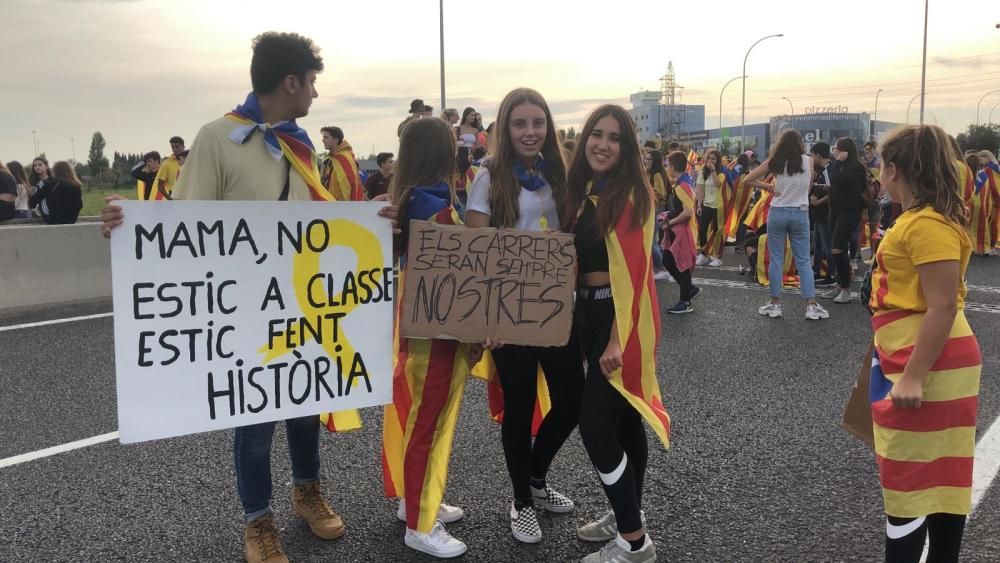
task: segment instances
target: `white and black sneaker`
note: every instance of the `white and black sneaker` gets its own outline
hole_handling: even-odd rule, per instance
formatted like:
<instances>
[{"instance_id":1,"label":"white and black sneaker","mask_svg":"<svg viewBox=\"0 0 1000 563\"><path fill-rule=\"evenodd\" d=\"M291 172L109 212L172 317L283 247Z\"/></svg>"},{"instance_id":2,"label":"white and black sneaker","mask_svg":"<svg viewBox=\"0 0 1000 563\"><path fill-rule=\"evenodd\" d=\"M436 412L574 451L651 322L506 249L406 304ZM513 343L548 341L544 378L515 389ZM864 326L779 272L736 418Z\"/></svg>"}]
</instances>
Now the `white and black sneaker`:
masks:
<instances>
[{"instance_id":1,"label":"white and black sneaker","mask_svg":"<svg viewBox=\"0 0 1000 563\"><path fill-rule=\"evenodd\" d=\"M522 542L532 544L540 542L542 538L542 533L533 506L524 506L521 510L517 510L516 506L512 501L510 512L511 528L513 536L518 540Z\"/></svg>"},{"instance_id":2,"label":"white and black sneaker","mask_svg":"<svg viewBox=\"0 0 1000 563\"><path fill-rule=\"evenodd\" d=\"M450 535L441 522L437 521L429 533L421 533L411 529L406 530L404 538L404 544L413 549L438 558L451 558L460 556L468 550L466 544Z\"/></svg>"},{"instance_id":3,"label":"white and black sneaker","mask_svg":"<svg viewBox=\"0 0 1000 563\"><path fill-rule=\"evenodd\" d=\"M547 511L561 514L571 512L575 507L574 502L565 496L546 485L544 489L538 489L533 486L530 488L534 503Z\"/></svg>"},{"instance_id":4,"label":"white and black sneaker","mask_svg":"<svg viewBox=\"0 0 1000 563\"><path fill-rule=\"evenodd\" d=\"M586 524L577 530L578 538L584 541L595 542L606 542L615 539L618 535L616 519L613 511L608 510L606 514L598 520ZM645 528L646 523L645 514L643 510L640 514L642 523Z\"/></svg>"}]
</instances>

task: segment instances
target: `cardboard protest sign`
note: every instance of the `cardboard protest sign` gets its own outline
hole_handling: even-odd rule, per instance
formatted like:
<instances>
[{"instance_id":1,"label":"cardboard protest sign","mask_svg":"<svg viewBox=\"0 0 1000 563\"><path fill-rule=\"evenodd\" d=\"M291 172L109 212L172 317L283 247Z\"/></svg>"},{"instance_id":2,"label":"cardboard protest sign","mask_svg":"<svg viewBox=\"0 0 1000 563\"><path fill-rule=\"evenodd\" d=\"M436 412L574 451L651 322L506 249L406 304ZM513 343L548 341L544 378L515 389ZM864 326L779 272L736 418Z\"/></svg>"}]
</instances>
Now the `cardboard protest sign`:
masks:
<instances>
[{"instance_id":1,"label":"cardboard protest sign","mask_svg":"<svg viewBox=\"0 0 1000 563\"><path fill-rule=\"evenodd\" d=\"M116 371L120 440L127 443L390 403L394 290L391 223L377 215L380 203L260 202L176 202L160 205L121 201L125 223L114 231L111 242Z\"/></svg>"},{"instance_id":2,"label":"cardboard protest sign","mask_svg":"<svg viewBox=\"0 0 1000 563\"><path fill-rule=\"evenodd\" d=\"M569 234L486 228L477 229L412 220L410 228L401 319L401 335L414 338L439 338L481 343L486 337L512 344L547 346L560 346L568 342L571 327L576 269L576 256L573 236Z\"/></svg>"},{"instance_id":3,"label":"cardboard protest sign","mask_svg":"<svg viewBox=\"0 0 1000 563\"><path fill-rule=\"evenodd\" d=\"M870 344L859 369L857 379L844 411L841 427L870 446L874 448L874 433L869 394L869 385L872 363L874 346Z\"/></svg>"}]
</instances>

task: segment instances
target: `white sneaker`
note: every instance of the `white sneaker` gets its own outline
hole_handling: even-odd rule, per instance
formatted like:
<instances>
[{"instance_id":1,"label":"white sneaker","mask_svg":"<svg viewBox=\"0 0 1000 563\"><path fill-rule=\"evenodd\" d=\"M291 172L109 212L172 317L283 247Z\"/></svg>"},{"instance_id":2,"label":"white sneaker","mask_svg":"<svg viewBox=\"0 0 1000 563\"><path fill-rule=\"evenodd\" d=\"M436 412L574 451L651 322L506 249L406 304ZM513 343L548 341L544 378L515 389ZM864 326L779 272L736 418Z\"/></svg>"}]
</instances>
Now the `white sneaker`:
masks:
<instances>
[{"instance_id":1,"label":"white sneaker","mask_svg":"<svg viewBox=\"0 0 1000 563\"><path fill-rule=\"evenodd\" d=\"M461 520L464 516L464 511L458 507L448 505L442 502L439 507L437 514L437 519L443 523L452 523ZM401 521L406 522L406 515L404 498L400 497L397 512L397 518Z\"/></svg>"},{"instance_id":2,"label":"white sneaker","mask_svg":"<svg viewBox=\"0 0 1000 563\"><path fill-rule=\"evenodd\" d=\"M710 261L710 260L706 255L702 254L698 254L698 255L695 262L697 266L703 266L707 265Z\"/></svg>"},{"instance_id":3,"label":"white sneaker","mask_svg":"<svg viewBox=\"0 0 1000 563\"><path fill-rule=\"evenodd\" d=\"M575 505L570 499L546 485L545 489L537 489L533 486L530 488L534 503L547 511L555 513L569 513L574 509Z\"/></svg>"},{"instance_id":4,"label":"white sneaker","mask_svg":"<svg viewBox=\"0 0 1000 563\"><path fill-rule=\"evenodd\" d=\"M834 297L833 301L838 304L844 304L852 302L853 300L850 290L841 290L836 297Z\"/></svg>"},{"instance_id":5,"label":"white sneaker","mask_svg":"<svg viewBox=\"0 0 1000 563\"><path fill-rule=\"evenodd\" d=\"M591 554L582 559L582 563L650 563L656 561L655 547L647 533L643 547L637 551L630 551L630 544L619 535L618 535L599 551Z\"/></svg>"},{"instance_id":6,"label":"white sneaker","mask_svg":"<svg viewBox=\"0 0 1000 563\"><path fill-rule=\"evenodd\" d=\"M720 267L724 264L723 263L720 258L713 258L709 261L708 266L711 267Z\"/></svg>"},{"instance_id":7,"label":"white sneaker","mask_svg":"<svg viewBox=\"0 0 1000 563\"><path fill-rule=\"evenodd\" d=\"M829 312L825 310L822 306L817 303L806 304L805 318L811 320L829 319Z\"/></svg>"},{"instance_id":8,"label":"white sneaker","mask_svg":"<svg viewBox=\"0 0 1000 563\"><path fill-rule=\"evenodd\" d=\"M827 299L834 299L840 295L841 289L839 286L820 294L820 297Z\"/></svg>"},{"instance_id":9,"label":"white sneaker","mask_svg":"<svg viewBox=\"0 0 1000 563\"><path fill-rule=\"evenodd\" d=\"M672 282L673 280L670 274L665 270L654 272L653 277L655 281L668 281Z\"/></svg>"},{"instance_id":10,"label":"white sneaker","mask_svg":"<svg viewBox=\"0 0 1000 563\"><path fill-rule=\"evenodd\" d=\"M437 521L429 533L421 533L411 529L406 530L404 538L404 544L413 549L438 558L452 558L462 555L468 550L465 543L451 536L440 521Z\"/></svg>"},{"instance_id":11,"label":"white sneaker","mask_svg":"<svg viewBox=\"0 0 1000 563\"><path fill-rule=\"evenodd\" d=\"M772 303L768 303L759 308L758 311L761 316L766 316L772 318L777 318L782 317L782 311L780 303L778 304Z\"/></svg>"},{"instance_id":12,"label":"white sneaker","mask_svg":"<svg viewBox=\"0 0 1000 563\"><path fill-rule=\"evenodd\" d=\"M510 512L510 518L512 534L518 540L522 542L532 544L540 542L542 538L542 533L533 507L527 506L519 512L512 501Z\"/></svg>"},{"instance_id":13,"label":"white sneaker","mask_svg":"<svg viewBox=\"0 0 1000 563\"><path fill-rule=\"evenodd\" d=\"M613 510L608 510L606 514L598 520L586 524L577 530L577 534L578 538L584 541L597 542L606 542L615 539L618 535L616 519ZM646 525L645 512L641 511L641 520L644 528Z\"/></svg>"}]
</instances>

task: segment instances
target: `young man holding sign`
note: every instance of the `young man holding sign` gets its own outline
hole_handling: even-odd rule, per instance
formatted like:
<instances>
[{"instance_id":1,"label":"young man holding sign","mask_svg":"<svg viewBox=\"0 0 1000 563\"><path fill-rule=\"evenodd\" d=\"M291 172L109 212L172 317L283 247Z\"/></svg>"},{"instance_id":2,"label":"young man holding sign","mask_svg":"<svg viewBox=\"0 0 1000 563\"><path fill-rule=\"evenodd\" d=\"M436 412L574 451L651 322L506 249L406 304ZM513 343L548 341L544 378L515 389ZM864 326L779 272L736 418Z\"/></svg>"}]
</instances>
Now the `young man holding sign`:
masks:
<instances>
[{"instance_id":1,"label":"young man holding sign","mask_svg":"<svg viewBox=\"0 0 1000 563\"><path fill-rule=\"evenodd\" d=\"M296 34L267 32L254 39L251 67L252 92L234 111L201 127L173 195L177 200L284 201L331 200L330 196L320 183L314 148L305 131L297 126L295 120L306 115L317 93L314 86L317 73L323 71L323 62L311 40ZM237 489L246 517L245 552L248 562L282 563L287 561L274 523L270 501L272 493L271 448L275 421L235 428L234 452ZM319 418L314 415L285 421L292 467L293 503L295 512L307 522L315 536L324 539L337 539L346 532L342 521L322 497L319 478ZM123 213L110 197L102 213L103 233L109 238L112 229L122 224ZM394 221L395 207L385 207L378 213Z\"/></svg>"}]
</instances>

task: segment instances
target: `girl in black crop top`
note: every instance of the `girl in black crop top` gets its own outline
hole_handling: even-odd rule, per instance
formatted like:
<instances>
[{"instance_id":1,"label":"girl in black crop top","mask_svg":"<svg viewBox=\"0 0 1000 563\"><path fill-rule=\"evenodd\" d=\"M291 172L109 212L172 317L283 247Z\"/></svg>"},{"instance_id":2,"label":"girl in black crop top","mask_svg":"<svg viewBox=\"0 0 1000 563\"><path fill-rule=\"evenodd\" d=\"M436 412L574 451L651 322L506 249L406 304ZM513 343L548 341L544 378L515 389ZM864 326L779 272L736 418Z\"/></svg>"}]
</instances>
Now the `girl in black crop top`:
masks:
<instances>
[{"instance_id":1,"label":"girl in black crop top","mask_svg":"<svg viewBox=\"0 0 1000 563\"><path fill-rule=\"evenodd\" d=\"M653 279L652 250L654 223L653 193L641 164L636 131L630 115L620 106L607 105L597 108L587 120L568 175L568 187L575 204L572 208L579 268L577 306L575 310L577 330L588 363L580 419L580 433L589 456L599 474L612 511L580 529L577 536L590 541L610 541L601 553L601 560L650 560L655 550L642 522L639 502L648 453L643 419L648 422L666 446L670 422L658 396L644 394L643 389L658 389L655 373L655 348L659 333L659 312ZM608 533L608 522L613 522L618 533ZM624 546L615 538L619 536L627 542ZM632 403L643 405L640 411Z\"/></svg>"}]
</instances>

